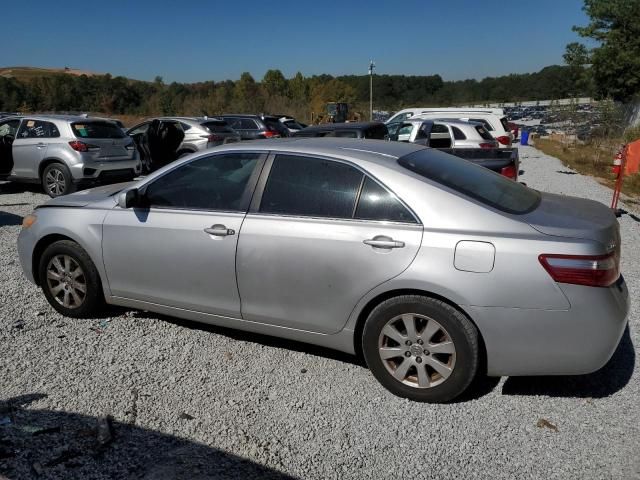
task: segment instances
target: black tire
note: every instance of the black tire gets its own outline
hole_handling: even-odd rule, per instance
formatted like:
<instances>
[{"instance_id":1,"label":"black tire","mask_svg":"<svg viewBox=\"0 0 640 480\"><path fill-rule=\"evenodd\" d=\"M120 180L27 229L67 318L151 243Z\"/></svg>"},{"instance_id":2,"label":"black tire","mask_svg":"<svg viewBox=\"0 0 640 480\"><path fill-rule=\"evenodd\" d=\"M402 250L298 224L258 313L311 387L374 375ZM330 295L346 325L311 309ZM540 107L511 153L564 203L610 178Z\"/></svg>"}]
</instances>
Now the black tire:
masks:
<instances>
[{"instance_id":1,"label":"black tire","mask_svg":"<svg viewBox=\"0 0 640 480\"><path fill-rule=\"evenodd\" d=\"M44 168L41 179L42 186L44 190L50 197L54 198L62 195L66 195L75 192L75 186L73 183L71 174L66 166L60 163L51 163Z\"/></svg>"},{"instance_id":2,"label":"black tire","mask_svg":"<svg viewBox=\"0 0 640 480\"><path fill-rule=\"evenodd\" d=\"M424 296L408 295L391 298L383 302L372 311L365 323L362 342L363 353L368 366L375 378L386 388L395 395L416 401L434 403L448 402L464 392L476 376L479 362L479 342L477 329L465 315L450 305L442 301ZM402 315L412 314L411 321L416 328L418 340L410 345L393 341L387 336L383 336L382 332L389 322L399 330L405 325L403 319L393 320ZM428 353L428 347L437 343L430 344L429 340L438 338L450 349L449 341L453 343L454 353ZM429 320L436 320L432 325L441 327L426 343L419 336L424 333ZM402 355L383 361L380 351L381 346L390 350L402 351ZM418 367L424 368L429 382L433 386L423 387L418 385ZM452 367L441 376L430 364L436 360ZM397 380L390 371L395 371L405 379ZM403 375L400 366L410 365ZM406 329L402 335L409 335ZM419 347L418 342L423 342Z\"/></svg>"},{"instance_id":3,"label":"black tire","mask_svg":"<svg viewBox=\"0 0 640 480\"><path fill-rule=\"evenodd\" d=\"M104 304L104 298L99 274L93 262L85 250L76 243L69 240L62 240L49 245L42 254L38 268L40 284L50 305L62 315L77 318L85 318L92 317ZM65 277L60 280L48 277L48 271L53 267L55 275L58 272L63 273L52 264L57 259L64 266L64 257L70 257L71 272L76 275L77 271L73 266L81 268L81 275L74 278ZM66 306L63 304L66 299L65 287L59 292L55 292L56 288L65 283L69 282L68 290L74 289L76 294L80 298L81 302L73 302L73 295L69 292L70 305ZM84 295L74 288L84 282L85 290Z\"/></svg>"}]
</instances>

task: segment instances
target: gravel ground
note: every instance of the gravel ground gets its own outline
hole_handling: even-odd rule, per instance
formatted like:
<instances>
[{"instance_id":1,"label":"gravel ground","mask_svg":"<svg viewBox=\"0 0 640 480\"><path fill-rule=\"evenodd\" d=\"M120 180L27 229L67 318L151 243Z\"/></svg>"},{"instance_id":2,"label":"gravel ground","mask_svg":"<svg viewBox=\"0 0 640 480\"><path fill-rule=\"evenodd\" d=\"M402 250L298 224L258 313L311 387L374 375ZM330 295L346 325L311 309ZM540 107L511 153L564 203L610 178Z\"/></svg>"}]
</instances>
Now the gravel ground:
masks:
<instances>
[{"instance_id":1,"label":"gravel ground","mask_svg":"<svg viewBox=\"0 0 640 480\"><path fill-rule=\"evenodd\" d=\"M640 242L640 224L626 214L620 220L623 238L623 269L633 301L630 327L612 361L600 373L579 377L481 379L463 400L449 405L425 405L399 399L386 392L357 360L346 355L291 342L184 322L147 313L112 310L97 320L74 320L58 316L46 303L43 294L23 278L15 250L21 217L46 198L36 188L0 184L0 400L0 478L25 478L289 478L525 478L566 479L640 478L640 376L633 372L640 330L637 301L640 287L640 260L635 252ZM589 178L570 172L559 161L528 146L521 149L523 181L540 190L586 197L609 203L612 192Z\"/></svg>"}]
</instances>

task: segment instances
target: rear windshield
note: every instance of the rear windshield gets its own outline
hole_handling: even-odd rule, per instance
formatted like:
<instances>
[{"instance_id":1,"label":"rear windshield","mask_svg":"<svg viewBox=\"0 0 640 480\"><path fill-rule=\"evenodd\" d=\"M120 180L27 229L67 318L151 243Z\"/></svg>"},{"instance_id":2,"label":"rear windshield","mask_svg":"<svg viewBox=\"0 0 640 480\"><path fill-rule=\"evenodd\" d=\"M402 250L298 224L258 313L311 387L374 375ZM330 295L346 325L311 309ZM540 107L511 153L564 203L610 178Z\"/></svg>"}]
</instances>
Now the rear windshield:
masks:
<instances>
[{"instance_id":1,"label":"rear windshield","mask_svg":"<svg viewBox=\"0 0 640 480\"><path fill-rule=\"evenodd\" d=\"M434 149L425 149L414 152L398 159L398 163L404 167L430 180L442 185L489 206L507 213L516 214L524 214L530 212L536 208L540 202L540 196L538 192L509 179L486 168Z\"/></svg>"},{"instance_id":2,"label":"rear windshield","mask_svg":"<svg viewBox=\"0 0 640 480\"><path fill-rule=\"evenodd\" d=\"M125 136L124 132L115 124L110 122L78 122L71 125L73 131L76 137L81 138L109 139L120 138L124 138Z\"/></svg>"},{"instance_id":3,"label":"rear windshield","mask_svg":"<svg viewBox=\"0 0 640 480\"><path fill-rule=\"evenodd\" d=\"M234 133L234 131L230 128L226 122L222 121L209 121L202 124L204 126L209 129L213 133Z\"/></svg>"},{"instance_id":4,"label":"rear windshield","mask_svg":"<svg viewBox=\"0 0 640 480\"><path fill-rule=\"evenodd\" d=\"M493 140L492 136L484 127L480 125L476 125L475 128L476 130L483 139L488 140Z\"/></svg>"},{"instance_id":5,"label":"rear windshield","mask_svg":"<svg viewBox=\"0 0 640 480\"><path fill-rule=\"evenodd\" d=\"M300 124L293 120L287 120L283 122L286 127L293 130L302 130L304 127L300 125Z\"/></svg>"}]
</instances>

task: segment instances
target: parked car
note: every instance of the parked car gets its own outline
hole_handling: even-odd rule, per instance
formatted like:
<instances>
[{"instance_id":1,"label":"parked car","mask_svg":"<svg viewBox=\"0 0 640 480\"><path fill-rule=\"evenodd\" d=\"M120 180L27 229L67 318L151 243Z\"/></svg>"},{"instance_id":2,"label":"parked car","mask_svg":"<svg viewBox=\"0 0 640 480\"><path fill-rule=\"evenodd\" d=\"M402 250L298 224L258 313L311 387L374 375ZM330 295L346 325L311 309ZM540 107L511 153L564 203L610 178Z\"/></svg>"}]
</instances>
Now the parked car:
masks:
<instances>
[{"instance_id":1,"label":"parked car","mask_svg":"<svg viewBox=\"0 0 640 480\"><path fill-rule=\"evenodd\" d=\"M289 135L290 136L299 131L307 127L308 126L298 121L291 117L285 116L277 116L280 123L282 123L287 130Z\"/></svg>"},{"instance_id":2,"label":"parked car","mask_svg":"<svg viewBox=\"0 0 640 480\"><path fill-rule=\"evenodd\" d=\"M228 143L241 141L240 135L228 126L226 121L218 118L200 117L159 117L148 119L128 130L127 133L135 142L146 171L151 171L172 161L198 151Z\"/></svg>"},{"instance_id":3,"label":"parked car","mask_svg":"<svg viewBox=\"0 0 640 480\"><path fill-rule=\"evenodd\" d=\"M386 122L388 124L394 123L405 120L414 116L418 115L435 113L446 116L450 114L461 114L484 113L488 113L503 117L505 114L503 108L483 108L461 107L413 107L411 108L403 109L391 116Z\"/></svg>"},{"instance_id":4,"label":"parked car","mask_svg":"<svg viewBox=\"0 0 640 480\"><path fill-rule=\"evenodd\" d=\"M285 137L290 136L287 127L280 122L278 117L266 115L251 115L229 114L219 116L223 119L241 136L242 140L249 140L271 138Z\"/></svg>"},{"instance_id":5,"label":"parked car","mask_svg":"<svg viewBox=\"0 0 640 480\"><path fill-rule=\"evenodd\" d=\"M477 122L483 124L485 127L498 142L500 148L511 148L514 137L509 127L506 117L497 115L493 113L453 113L449 114L433 113L427 113L418 115L412 118L427 119L452 120L459 120Z\"/></svg>"},{"instance_id":6,"label":"parked car","mask_svg":"<svg viewBox=\"0 0 640 480\"><path fill-rule=\"evenodd\" d=\"M0 120L0 177L17 182L40 183L49 196L54 197L70 193L76 189L94 183L101 183L131 180L141 172L141 164L132 141L113 122L100 119L77 116L49 115L30 115L19 117L7 117Z\"/></svg>"},{"instance_id":7,"label":"parked car","mask_svg":"<svg viewBox=\"0 0 640 480\"><path fill-rule=\"evenodd\" d=\"M293 136L298 137L335 137L350 138L387 140L389 140L387 126L381 122L348 122L346 123L330 123L312 126L306 128L295 133Z\"/></svg>"},{"instance_id":8,"label":"parked car","mask_svg":"<svg viewBox=\"0 0 640 480\"><path fill-rule=\"evenodd\" d=\"M387 125L389 132L390 139L414 143L427 141L432 148L482 148L487 149L498 148L498 143L486 129L483 124L475 122L467 122L459 120L444 121L432 120L425 120L417 117L405 121Z\"/></svg>"},{"instance_id":9,"label":"parked car","mask_svg":"<svg viewBox=\"0 0 640 480\"><path fill-rule=\"evenodd\" d=\"M629 304L628 290L619 270L620 238L618 222L611 209L595 201L540 192L438 150L408 143L330 138L302 138L230 144L183 159L131 184L103 187L49 201L24 218L17 248L25 277L41 286L50 305L64 316L83 317L97 314L103 302L311 343L351 353L361 352L374 376L394 394L420 401L445 402L461 394L479 372L494 376L587 374L600 368L611 358L625 328Z\"/></svg>"},{"instance_id":10,"label":"parked car","mask_svg":"<svg viewBox=\"0 0 640 480\"><path fill-rule=\"evenodd\" d=\"M390 139L414 143L431 147L467 160L478 165L482 166L513 180L517 180L519 173L519 154L517 148L509 149L499 149L497 143L482 124L473 122L423 120L416 117L405 121L388 125Z\"/></svg>"}]
</instances>

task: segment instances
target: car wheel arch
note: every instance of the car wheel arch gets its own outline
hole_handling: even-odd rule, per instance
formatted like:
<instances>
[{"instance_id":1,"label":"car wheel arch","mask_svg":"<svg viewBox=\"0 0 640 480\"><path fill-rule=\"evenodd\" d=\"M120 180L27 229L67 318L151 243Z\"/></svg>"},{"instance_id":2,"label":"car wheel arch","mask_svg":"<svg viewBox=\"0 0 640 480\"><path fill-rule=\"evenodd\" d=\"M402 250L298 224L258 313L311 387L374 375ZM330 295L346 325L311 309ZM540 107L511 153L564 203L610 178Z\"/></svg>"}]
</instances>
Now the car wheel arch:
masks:
<instances>
[{"instance_id":1,"label":"car wheel arch","mask_svg":"<svg viewBox=\"0 0 640 480\"><path fill-rule=\"evenodd\" d=\"M379 294L367 302L358 314L353 335L354 350L359 359L363 359L362 343L362 339L365 323L371 313L377 306L386 301L393 298L410 295L415 296L420 296L441 301L447 304L458 311L463 315L475 326L478 333L479 349L480 354L478 371L483 375L486 371L486 360L487 356L486 347L481 331L477 324L469 314L459 305L447 298L436 293L425 290L404 288L404 289L389 290Z\"/></svg>"},{"instance_id":2,"label":"car wheel arch","mask_svg":"<svg viewBox=\"0 0 640 480\"><path fill-rule=\"evenodd\" d=\"M55 242L64 240L71 241L79 245L87 254L96 267L100 277L100 281L104 287L106 281L103 277L103 273L100 267L101 266L91 255L88 249L76 238L74 236L61 233L51 233L40 238L34 247L32 256L31 267L33 277L36 285L41 286L41 282L39 276L39 264L43 254L48 247Z\"/></svg>"},{"instance_id":3,"label":"car wheel arch","mask_svg":"<svg viewBox=\"0 0 640 480\"><path fill-rule=\"evenodd\" d=\"M54 157L48 157L50 158L46 158L41 161L38 167L38 177L41 181L45 169L50 165L56 163L58 163L68 168L68 167L64 161L58 158Z\"/></svg>"}]
</instances>

